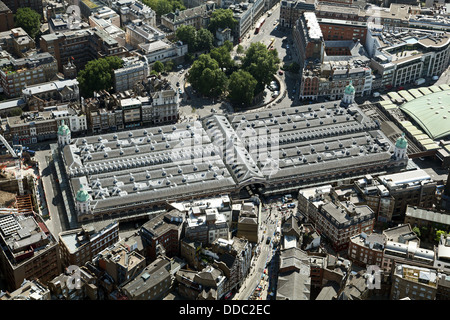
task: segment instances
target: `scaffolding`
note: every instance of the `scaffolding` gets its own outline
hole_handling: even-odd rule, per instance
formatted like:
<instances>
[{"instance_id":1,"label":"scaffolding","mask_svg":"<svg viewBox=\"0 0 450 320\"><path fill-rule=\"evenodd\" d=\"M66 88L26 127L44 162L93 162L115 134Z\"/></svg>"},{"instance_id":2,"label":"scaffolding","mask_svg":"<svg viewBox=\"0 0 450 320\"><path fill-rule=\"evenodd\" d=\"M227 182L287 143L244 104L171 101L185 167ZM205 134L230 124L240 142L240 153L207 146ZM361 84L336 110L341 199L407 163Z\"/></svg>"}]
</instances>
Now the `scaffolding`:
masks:
<instances>
[{"instance_id":1,"label":"scaffolding","mask_svg":"<svg viewBox=\"0 0 450 320\"><path fill-rule=\"evenodd\" d=\"M19 193L20 196L24 195L23 180L22 172L21 168L22 156L22 152L23 150L22 145L13 145L13 147L11 147L4 137L0 134L0 140L5 146L11 155L15 160L15 176L18 183Z\"/></svg>"}]
</instances>

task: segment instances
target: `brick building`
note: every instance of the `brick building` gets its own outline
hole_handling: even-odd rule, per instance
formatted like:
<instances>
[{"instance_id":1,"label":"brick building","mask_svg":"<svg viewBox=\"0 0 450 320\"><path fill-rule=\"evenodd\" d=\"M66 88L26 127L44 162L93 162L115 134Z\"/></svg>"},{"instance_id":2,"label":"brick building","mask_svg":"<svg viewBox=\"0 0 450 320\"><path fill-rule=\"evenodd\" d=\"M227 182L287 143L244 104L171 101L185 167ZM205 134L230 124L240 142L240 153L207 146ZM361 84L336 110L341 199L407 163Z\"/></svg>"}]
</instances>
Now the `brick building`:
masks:
<instances>
[{"instance_id":1,"label":"brick building","mask_svg":"<svg viewBox=\"0 0 450 320\"><path fill-rule=\"evenodd\" d=\"M8 31L14 28L14 16L12 10L2 1L0 1L0 32L7 31Z\"/></svg>"},{"instance_id":2,"label":"brick building","mask_svg":"<svg viewBox=\"0 0 450 320\"><path fill-rule=\"evenodd\" d=\"M72 265L80 266L91 260L99 253L106 248L117 242L119 240L118 236L119 224L116 222L110 223L102 228L99 226L95 228L93 226L85 225L81 228L62 232L59 235L59 239L62 263L66 267Z\"/></svg>"},{"instance_id":3,"label":"brick building","mask_svg":"<svg viewBox=\"0 0 450 320\"><path fill-rule=\"evenodd\" d=\"M329 239L335 250L339 251L347 248L351 237L362 232L368 233L372 233L375 217L373 210L366 205L356 205L349 201L340 201L330 196L331 186L316 187L300 190L298 199L299 203L299 207L310 222L315 224L315 227L319 233Z\"/></svg>"},{"instance_id":4,"label":"brick building","mask_svg":"<svg viewBox=\"0 0 450 320\"><path fill-rule=\"evenodd\" d=\"M341 20L337 19L317 18L319 24L322 31L323 36L325 41L332 40L359 40L364 45L366 41L367 31L367 22L353 21Z\"/></svg>"},{"instance_id":5,"label":"brick building","mask_svg":"<svg viewBox=\"0 0 450 320\"><path fill-rule=\"evenodd\" d=\"M349 246L348 251L348 257L354 264L362 266L376 265L380 267L382 266L383 258L383 252L385 240L383 235L379 234L372 233L372 234L361 233L354 236L350 238Z\"/></svg>"},{"instance_id":6,"label":"brick building","mask_svg":"<svg viewBox=\"0 0 450 320\"><path fill-rule=\"evenodd\" d=\"M7 214L0 217L0 242L2 250L0 252L0 269L4 275L8 290L12 291L18 289L25 279L30 280L38 279L44 285L54 277L60 273L61 268L58 245L40 217L36 215L31 216Z\"/></svg>"},{"instance_id":7,"label":"brick building","mask_svg":"<svg viewBox=\"0 0 450 320\"><path fill-rule=\"evenodd\" d=\"M307 0L303 1L299 0L292 1L288 0L281 1L280 13L280 17L279 19L281 27L293 28L297 21L301 16L305 12L309 11L310 12L314 12L316 7L316 0Z\"/></svg>"},{"instance_id":8,"label":"brick building","mask_svg":"<svg viewBox=\"0 0 450 320\"><path fill-rule=\"evenodd\" d=\"M56 34L47 34L40 37L40 47L43 52L48 52L55 57L58 63L58 71L63 72L63 67L71 58L78 71L82 70L88 61L109 56L116 56L123 57L128 56L128 50L123 47L115 40L104 31L94 27L86 29L63 32Z\"/></svg>"},{"instance_id":9,"label":"brick building","mask_svg":"<svg viewBox=\"0 0 450 320\"><path fill-rule=\"evenodd\" d=\"M58 71L57 67L57 63L54 57L50 54L46 52L42 53L37 53L29 57L16 59L10 58L9 62L2 64L0 71L0 84L3 89L5 95L10 98L21 96L24 87L50 81L55 77Z\"/></svg>"},{"instance_id":10,"label":"brick building","mask_svg":"<svg viewBox=\"0 0 450 320\"><path fill-rule=\"evenodd\" d=\"M180 249L180 240L182 237L184 217L184 214L176 210L173 210L167 213L163 213L156 216L142 226L141 231L143 242L147 258L154 260L161 254L164 252L168 257L179 255Z\"/></svg>"}]
</instances>

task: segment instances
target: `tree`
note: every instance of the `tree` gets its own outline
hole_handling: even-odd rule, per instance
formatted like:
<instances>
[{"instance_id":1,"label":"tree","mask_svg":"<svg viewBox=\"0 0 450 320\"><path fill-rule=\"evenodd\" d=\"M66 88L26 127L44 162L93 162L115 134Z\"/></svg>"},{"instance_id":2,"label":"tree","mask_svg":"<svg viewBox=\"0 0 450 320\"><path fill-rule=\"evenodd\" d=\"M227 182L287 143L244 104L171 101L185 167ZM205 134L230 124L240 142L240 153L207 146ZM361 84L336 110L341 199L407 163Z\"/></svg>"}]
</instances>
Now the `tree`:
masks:
<instances>
[{"instance_id":1,"label":"tree","mask_svg":"<svg viewBox=\"0 0 450 320\"><path fill-rule=\"evenodd\" d=\"M9 112L9 116L13 117L14 116L18 116L22 115L23 110L19 107L16 107L12 109Z\"/></svg>"},{"instance_id":2,"label":"tree","mask_svg":"<svg viewBox=\"0 0 450 320\"><path fill-rule=\"evenodd\" d=\"M191 52L195 52L197 46L196 41L197 34L195 27L188 25L183 25L178 28L175 33L177 39L188 45L188 51Z\"/></svg>"},{"instance_id":3,"label":"tree","mask_svg":"<svg viewBox=\"0 0 450 320\"><path fill-rule=\"evenodd\" d=\"M120 58L116 56L109 56L104 58L107 62L109 66L111 71L121 68L123 65L123 60Z\"/></svg>"},{"instance_id":4,"label":"tree","mask_svg":"<svg viewBox=\"0 0 450 320\"><path fill-rule=\"evenodd\" d=\"M298 73L300 70L300 66L297 62L293 62L288 65L286 65L284 66L284 70L294 73Z\"/></svg>"},{"instance_id":5,"label":"tree","mask_svg":"<svg viewBox=\"0 0 450 320\"><path fill-rule=\"evenodd\" d=\"M164 64L162 62L158 61L157 61L153 64L153 68L152 69L158 73L160 73L164 71Z\"/></svg>"},{"instance_id":6,"label":"tree","mask_svg":"<svg viewBox=\"0 0 450 320\"><path fill-rule=\"evenodd\" d=\"M233 50L233 46L234 47L232 42L228 40L226 40L223 45L223 47L224 45L226 49L230 52Z\"/></svg>"},{"instance_id":7,"label":"tree","mask_svg":"<svg viewBox=\"0 0 450 320\"><path fill-rule=\"evenodd\" d=\"M223 29L228 28L233 29L236 24L237 24L237 20L233 17L233 11L230 9L224 9L220 8L213 11L210 20L208 27L209 31L210 30L214 35L218 29Z\"/></svg>"},{"instance_id":8,"label":"tree","mask_svg":"<svg viewBox=\"0 0 450 320\"><path fill-rule=\"evenodd\" d=\"M94 91L106 90L110 90L113 85L113 71L123 66L123 61L119 57L113 56L108 57L89 61L86 65L84 69L79 72L77 79L79 83L79 87L81 92L84 97L92 97Z\"/></svg>"},{"instance_id":9,"label":"tree","mask_svg":"<svg viewBox=\"0 0 450 320\"><path fill-rule=\"evenodd\" d=\"M231 57L230 51L228 51L227 47L223 46L217 48L213 48L210 52L210 56L219 63L219 67L223 69L223 68L230 69L235 66L234 65L234 61Z\"/></svg>"},{"instance_id":10,"label":"tree","mask_svg":"<svg viewBox=\"0 0 450 320\"><path fill-rule=\"evenodd\" d=\"M158 16L160 16L164 15L173 11L173 7L171 3L168 1L163 0L159 0L156 5L155 11Z\"/></svg>"},{"instance_id":11,"label":"tree","mask_svg":"<svg viewBox=\"0 0 450 320\"><path fill-rule=\"evenodd\" d=\"M435 234L435 239L433 239L437 242L439 242L441 238L441 235L445 236L444 237L446 236L446 232L442 230L437 230Z\"/></svg>"},{"instance_id":12,"label":"tree","mask_svg":"<svg viewBox=\"0 0 450 320\"><path fill-rule=\"evenodd\" d=\"M420 238L421 236L421 232L419 228L420 227L415 226L417 227L415 227L411 230Z\"/></svg>"},{"instance_id":13,"label":"tree","mask_svg":"<svg viewBox=\"0 0 450 320\"><path fill-rule=\"evenodd\" d=\"M242 45L240 43L237 47L236 52L237 54L241 54L244 53L244 49Z\"/></svg>"},{"instance_id":14,"label":"tree","mask_svg":"<svg viewBox=\"0 0 450 320\"><path fill-rule=\"evenodd\" d=\"M268 50L265 45L259 42L251 44L247 50L243 59L241 68L249 72L258 82L256 90L258 92L264 89L264 87L272 81L274 75L278 69L280 61L276 50Z\"/></svg>"},{"instance_id":15,"label":"tree","mask_svg":"<svg viewBox=\"0 0 450 320\"><path fill-rule=\"evenodd\" d=\"M186 8L182 2L182 0L142 0L143 3L148 6L156 12L158 16L160 16L166 14L170 12L174 12L177 9L181 10L185 10Z\"/></svg>"},{"instance_id":16,"label":"tree","mask_svg":"<svg viewBox=\"0 0 450 320\"><path fill-rule=\"evenodd\" d=\"M227 84L228 80L225 74L222 70L218 69L213 69L207 68L203 70L203 71L199 80L200 87L199 89L201 93L207 96L212 97L217 97L221 95L224 91Z\"/></svg>"},{"instance_id":17,"label":"tree","mask_svg":"<svg viewBox=\"0 0 450 320\"><path fill-rule=\"evenodd\" d=\"M206 50L208 51L212 49L213 47L214 36L209 30L202 28L196 32L196 46L195 50L198 51Z\"/></svg>"},{"instance_id":18,"label":"tree","mask_svg":"<svg viewBox=\"0 0 450 320\"><path fill-rule=\"evenodd\" d=\"M243 103L247 104L251 104L253 100L254 96L255 89L257 85L257 82L253 76L248 72L243 70L239 70L232 73L230 77L228 88L228 96L230 100L234 103L239 104Z\"/></svg>"},{"instance_id":19,"label":"tree","mask_svg":"<svg viewBox=\"0 0 450 320\"><path fill-rule=\"evenodd\" d=\"M167 62L166 60L165 66L164 68L166 72L169 72L173 70L174 68L174 62L172 60L168 60Z\"/></svg>"},{"instance_id":20,"label":"tree","mask_svg":"<svg viewBox=\"0 0 450 320\"><path fill-rule=\"evenodd\" d=\"M20 27L24 29L31 38L35 39L36 35L39 33L41 24L40 20L41 16L35 11L27 7L19 8L16 13L14 17L16 27Z\"/></svg>"},{"instance_id":21,"label":"tree","mask_svg":"<svg viewBox=\"0 0 450 320\"><path fill-rule=\"evenodd\" d=\"M211 58L210 54L201 54L197 60L195 60L192 66L189 71L187 78L187 80L191 83L192 87L204 95L211 97L216 97L222 94L226 90L227 82L227 78L224 72L221 70L217 61Z\"/></svg>"}]
</instances>

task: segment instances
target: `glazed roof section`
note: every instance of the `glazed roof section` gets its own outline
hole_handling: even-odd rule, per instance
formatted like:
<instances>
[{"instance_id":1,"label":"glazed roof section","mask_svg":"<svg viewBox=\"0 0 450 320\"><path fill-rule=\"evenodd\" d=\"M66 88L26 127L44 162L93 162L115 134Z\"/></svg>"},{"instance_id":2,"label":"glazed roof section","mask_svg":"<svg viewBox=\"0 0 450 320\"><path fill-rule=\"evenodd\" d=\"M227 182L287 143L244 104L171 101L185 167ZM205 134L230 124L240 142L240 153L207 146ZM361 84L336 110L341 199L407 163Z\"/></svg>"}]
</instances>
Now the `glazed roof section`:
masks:
<instances>
[{"instance_id":1,"label":"glazed roof section","mask_svg":"<svg viewBox=\"0 0 450 320\"><path fill-rule=\"evenodd\" d=\"M409 101L402 105L400 109L411 117L427 134L432 140L440 139L450 135L450 90L430 93Z\"/></svg>"},{"instance_id":2,"label":"glazed roof section","mask_svg":"<svg viewBox=\"0 0 450 320\"><path fill-rule=\"evenodd\" d=\"M220 150L222 156L229 168L232 175L237 183L242 183L247 181L250 179L263 179L264 177L257 165L254 159L250 154L242 140L245 135L244 130L247 128L241 128L239 127L233 128L228 120L225 116L214 115L214 116L208 118L205 122L206 131L209 135L215 146Z\"/></svg>"}]
</instances>

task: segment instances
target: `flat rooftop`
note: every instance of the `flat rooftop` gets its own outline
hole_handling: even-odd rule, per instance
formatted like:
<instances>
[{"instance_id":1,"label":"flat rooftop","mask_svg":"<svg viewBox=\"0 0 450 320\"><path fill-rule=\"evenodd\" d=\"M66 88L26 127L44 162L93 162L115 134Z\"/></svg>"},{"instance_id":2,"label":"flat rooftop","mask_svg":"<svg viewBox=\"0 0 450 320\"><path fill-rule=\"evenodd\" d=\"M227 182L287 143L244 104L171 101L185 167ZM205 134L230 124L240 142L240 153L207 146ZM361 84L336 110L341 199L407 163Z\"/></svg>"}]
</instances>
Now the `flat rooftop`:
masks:
<instances>
[{"instance_id":1,"label":"flat rooftop","mask_svg":"<svg viewBox=\"0 0 450 320\"><path fill-rule=\"evenodd\" d=\"M383 183L389 188L401 186L405 184L414 184L419 183L425 181L431 181L431 177L422 169L412 170L393 174L378 176L379 180Z\"/></svg>"}]
</instances>

